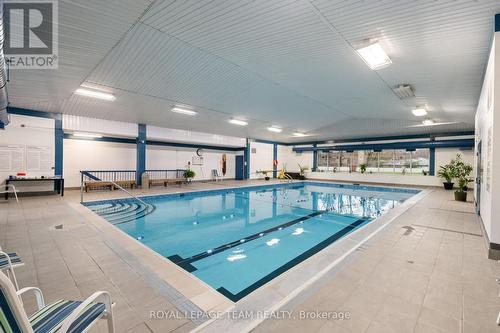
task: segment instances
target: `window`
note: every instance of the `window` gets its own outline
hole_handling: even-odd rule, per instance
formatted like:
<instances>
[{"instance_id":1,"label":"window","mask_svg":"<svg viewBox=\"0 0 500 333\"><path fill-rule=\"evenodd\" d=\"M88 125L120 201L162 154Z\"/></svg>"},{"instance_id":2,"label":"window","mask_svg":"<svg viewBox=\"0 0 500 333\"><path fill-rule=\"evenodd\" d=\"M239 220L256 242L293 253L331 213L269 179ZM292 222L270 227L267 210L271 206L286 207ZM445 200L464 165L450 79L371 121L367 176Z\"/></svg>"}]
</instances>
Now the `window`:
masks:
<instances>
[{"instance_id":1,"label":"window","mask_svg":"<svg viewBox=\"0 0 500 333\"><path fill-rule=\"evenodd\" d=\"M427 174L429 171L429 164L430 156L429 149L416 149L415 151L411 152L411 173L414 174Z\"/></svg>"},{"instance_id":2,"label":"window","mask_svg":"<svg viewBox=\"0 0 500 333\"><path fill-rule=\"evenodd\" d=\"M359 164L367 164L367 172L376 173L418 174L428 174L429 170L429 166L430 154L429 149L418 149L410 151L403 149L390 149L378 151L365 151L343 152L339 151L323 152L318 152L318 169L331 172L352 172L359 171Z\"/></svg>"},{"instance_id":3,"label":"window","mask_svg":"<svg viewBox=\"0 0 500 333\"><path fill-rule=\"evenodd\" d=\"M367 166L367 172L373 172L371 173L379 172L378 167L378 152L372 151L365 151L365 162Z\"/></svg>"},{"instance_id":4,"label":"window","mask_svg":"<svg viewBox=\"0 0 500 333\"><path fill-rule=\"evenodd\" d=\"M326 169L328 166L328 153L320 152L318 152L318 167L321 169Z\"/></svg>"},{"instance_id":5,"label":"window","mask_svg":"<svg viewBox=\"0 0 500 333\"><path fill-rule=\"evenodd\" d=\"M398 149L400 150L394 150L394 173L406 173L409 168L408 160L409 152L403 149Z\"/></svg>"},{"instance_id":6,"label":"window","mask_svg":"<svg viewBox=\"0 0 500 333\"><path fill-rule=\"evenodd\" d=\"M384 150L380 152L379 153L379 172L384 173L394 173L394 150L390 149L392 150Z\"/></svg>"}]
</instances>

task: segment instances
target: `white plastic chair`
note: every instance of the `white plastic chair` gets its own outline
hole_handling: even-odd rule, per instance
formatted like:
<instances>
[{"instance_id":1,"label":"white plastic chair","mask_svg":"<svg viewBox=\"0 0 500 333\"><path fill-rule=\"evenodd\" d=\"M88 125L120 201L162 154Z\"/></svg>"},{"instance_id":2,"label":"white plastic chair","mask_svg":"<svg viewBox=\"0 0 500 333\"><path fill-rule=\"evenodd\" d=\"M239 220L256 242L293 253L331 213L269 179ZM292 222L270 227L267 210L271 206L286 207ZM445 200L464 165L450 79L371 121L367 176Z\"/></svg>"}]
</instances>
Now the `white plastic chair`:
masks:
<instances>
[{"instance_id":1,"label":"white plastic chair","mask_svg":"<svg viewBox=\"0 0 500 333\"><path fill-rule=\"evenodd\" d=\"M222 181L222 177L218 174L218 170L216 169L212 169L212 180L215 181Z\"/></svg>"},{"instance_id":2,"label":"white plastic chair","mask_svg":"<svg viewBox=\"0 0 500 333\"><path fill-rule=\"evenodd\" d=\"M0 185L0 195L5 194L9 194L13 193L15 197L17 203L19 203L18 197L17 195L17 191L14 185L10 184L6 185ZM9 189L10 187L10 191Z\"/></svg>"},{"instance_id":3,"label":"white plastic chair","mask_svg":"<svg viewBox=\"0 0 500 333\"><path fill-rule=\"evenodd\" d=\"M114 333L113 309L113 304L109 293L105 291L100 291L96 292L84 301L70 301L60 300L45 306L44 298L41 290L35 287L24 288L16 292L12 283L3 273L0 273L0 302L4 316L0 317L0 328L4 328L8 332L36 333L41 332L56 332L60 333L75 332L86 332L101 319L106 319L109 333ZM27 292L33 292L36 298L38 309L35 313L28 317L21 300L21 296Z\"/></svg>"},{"instance_id":4,"label":"white plastic chair","mask_svg":"<svg viewBox=\"0 0 500 333\"><path fill-rule=\"evenodd\" d=\"M20 289L19 288L17 280L14 269L17 267L23 266L24 264L19 256L15 253L9 253L2 251L2 249L0 246L0 272L5 271L7 275L14 285L16 290Z\"/></svg>"}]
</instances>

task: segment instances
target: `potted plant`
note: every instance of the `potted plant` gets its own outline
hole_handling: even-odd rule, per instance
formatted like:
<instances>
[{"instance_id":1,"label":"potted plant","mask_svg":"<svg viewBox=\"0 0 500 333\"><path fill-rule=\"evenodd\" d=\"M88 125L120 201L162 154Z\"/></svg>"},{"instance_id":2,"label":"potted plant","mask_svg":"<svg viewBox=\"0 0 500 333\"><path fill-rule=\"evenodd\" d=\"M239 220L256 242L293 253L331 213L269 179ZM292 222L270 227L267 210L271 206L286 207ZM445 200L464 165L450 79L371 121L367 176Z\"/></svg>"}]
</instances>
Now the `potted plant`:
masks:
<instances>
[{"instance_id":1,"label":"potted plant","mask_svg":"<svg viewBox=\"0 0 500 333\"><path fill-rule=\"evenodd\" d=\"M261 170L256 172L260 173L265 176L265 180L268 181L270 180L270 177L266 174L268 174L268 171L266 170Z\"/></svg>"},{"instance_id":2,"label":"potted plant","mask_svg":"<svg viewBox=\"0 0 500 333\"><path fill-rule=\"evenodd\" d=\"M472 181L470 177L471 173L472 173L473 169L472 165L465 163L462 159L461 154L457 154L457 156L451 163L454 175L458 182L458 188L455 192L455 200L458 201L463 201L463 202L467 201L467 197L468 183Z\"/></svg>"},{"instance_id":3,"label":"potted plant","mask_svg":"<svg viewBox=\"0 0 500 333\"><path fill-rule=\"evenodd\" d=\"M191 182L192 180L192 178L194 178L196 174L195 173L193 170L188 169L184 171L184 178L186 178L187 182Z\"/></svg>"},{"instance_id":4,"label":"potted plant","mask_svg":"<svg viewBox=\"0 0 500 333\"><path fill-rule=\"evenodd\" d=\"M310 169L309 168L308 166L303 166L298 163L299 169L299 179L301 180L305 180L305 172Z\"/></svg>"},{"instance_id":5,"label":"potted plant","mask_svg":"<svg viewBox=\"0 0 500 333\"><path fill-rule=\"evenodd\" d=\"M360 171L363 175L366 171L367 169L367 164L365 163L361 164L360 165Z\"/></svg>"},{"instance_id":6,"label":"potted plant","mask_svg":"<svg viewBox=\"0 0 500 333\"><path fill-rule=\"evenodd\" d=\"M440 168L437 174L437 176L445 180L443 183L445 191L446 190L452 190L454 185L453 181L452 183L453 178L455 178L454 169L454 167L451 162L450 164L440 166Z\"/></svg>"}]
</instances>

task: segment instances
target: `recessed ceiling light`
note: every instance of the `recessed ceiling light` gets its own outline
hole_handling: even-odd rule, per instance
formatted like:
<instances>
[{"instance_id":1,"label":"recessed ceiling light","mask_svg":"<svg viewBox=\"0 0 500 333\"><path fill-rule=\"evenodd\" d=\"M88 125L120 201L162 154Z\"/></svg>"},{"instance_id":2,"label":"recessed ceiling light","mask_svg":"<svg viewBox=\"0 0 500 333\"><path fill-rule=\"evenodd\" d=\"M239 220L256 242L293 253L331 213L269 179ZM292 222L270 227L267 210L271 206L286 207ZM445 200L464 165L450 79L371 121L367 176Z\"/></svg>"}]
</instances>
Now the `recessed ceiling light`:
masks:
<instances>
[{"instance_id":1,"label":"recessed ceiling light","mask_svg":"<svg viewBox=\"0 0 500 333\"><path fill-rule=\"evenodd\" d=\"M299 132L295 132L294 131L293 136L298 137L304 137L308 136L307 134Z\"/></svg>"},{"instance_id":2,"label":"recessed ceiling light","mask_svg":"<svg viewBox=\"0 0 500 333\"><path fill-rule=\"evenodd\" d=\"M95 98L110 101L114 101L116 98L113 94L105 92L83 88L78 88L75 92L75 94L83 96Z\"/></svg>"},{"instance_id":3,"label":"recessed ceiling light","mask_svg":"<svg viewBox=\"0 0 500 333\"><path fill-rule=\"evenodd\" d=\"M187 115L194 116L198 113L197 112L189 109L179 107L175 107L171 109L172 112Z\"/></svg>"},{"instance_id":4,"label":"recessed ceiling light","mask_svg":"<svg viewBox=\"0 0 500 333\"><path fill-rule=\"evenodd\" d=\"M427 115L427 111L426 109L421 107L422 108L416 108L412 110L413 115L417 116L418 117L425 116Z\"/></svg>"},{"instance_id":5,"label":"recessed ceiling light","mask_svg":"<svg viewBox=\"0 0 500 333\"><path fill-rule=\"evenodd\" d=\"M391 60L382 47L378 42L372 44L362 48L356 50L357 52L364 61L372 70L376 70L384 68L390 65L392 62Z\"/></svg>"},{"instance_id":6,"label":"recessed ceiling light","mask_svg":"<svg viewBox=\"0 0 500 333\"><path fill-rule=\"evenodd\" d=\"M74 138L75 137L90 138L102 138L103 136L98 134L86 133L73 133Z\"/></svg>"},{"instance_id":7,"label":"recessed ceiling light","mask_svg":"<svg viewBox=\"0 0 500 333\"><path fill-rule=\"evenodd\" d=\"M279 133L283 132L282 131L282 129L278 127L272 126L273 127L268 127L267 129L272 132Z\"/></svg>"},{"instance_id":8,"label":"recessed ceiling light","mask_svg":"<svg viewBox=\"0 0 500 333\"><path fill-rule=\"evenodd\" d=\"M228 121L232 124L240 126L247 126L248 124L248 122L241 120L235 119L231 119Z\"/></svg>"},{"instance_id":9,"label":"recessed ceiling light","mask_svg":"<svg viewBox=\"0 0 500 333\"><path fill-rule=\"evenodd\" d=\"M427 119L421 122L423 123L421 124L426 125L433 125L435 122L431 119Z\"/></svg>"}]
</instances>

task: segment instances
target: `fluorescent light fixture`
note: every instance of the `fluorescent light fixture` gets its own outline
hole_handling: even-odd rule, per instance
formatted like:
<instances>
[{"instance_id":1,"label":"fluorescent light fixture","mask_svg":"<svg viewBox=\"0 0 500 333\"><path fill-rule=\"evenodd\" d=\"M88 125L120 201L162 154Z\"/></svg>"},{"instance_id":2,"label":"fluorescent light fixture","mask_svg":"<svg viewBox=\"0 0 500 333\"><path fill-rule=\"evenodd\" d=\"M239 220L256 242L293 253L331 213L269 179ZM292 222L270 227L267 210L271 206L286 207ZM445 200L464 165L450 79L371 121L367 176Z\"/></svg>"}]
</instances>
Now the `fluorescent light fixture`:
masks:
<instances>
[{"instance_id":1,"label":"fluorescent light fixture","mask_svg":"<svg viewBox=\"0 0 500 333\"><path fill-rule=\"evenodd\" d=\"M187 115L194 116L198 113L197 112L189 109L179 107L175 107L171 109L172 112Z\"/></svg>"},{"instance_id":2,"label":"fluorescent light fixture","mask_svg":"<svg viewBox=\"0 0 500 333\"><path fill-rule=\"evenodd\" d=\"M248 122L241 120L235 119L231 119L228 121L232 124L240 126L247 126L248 124Z\"/></svg>"},{"instance_id":3,"label":"fluorescent light fixture","mask_svg":"<svg viewBox=\"0 0 500 333\"><path fill-rule=\"evenodd\" d=\"M116 98L113 94L105 92L95 90L91 90L86 88L78 88L75 92L75 94L83 96L95 98L110 101L114 101Z\"/></svg>"},{"instance_id":4,"label":"fluorescent light fixture","mask_svg":"<svg viewBox=\"0 0 500 333\"><path fill-rule=\"evenodd\" d=\"M432 119L427 119L423 121L422 120L422 124L427 126L432 125L435 123Z\"/></svg>"},{"instance_id":5,"label":"fluorescent light fixture","mask_svg":"<svg viewBox=\"0 0 500 333\"><path fill-rule=\"evenodd\" d=\"M283 132L282 131L282 129L278 127L272 126L273 127L268 127L267 129L272 132L279 133Z\"/></svg>"},{"instance_id":6,"label":"fluorescent light fixture","mask_svg":"<svg viewBox=\"0 0 500 333\"><path fill-rule=\"evenodd\" d=\"M299 132L295 132L294 131L293 136L298 137L304 137L308 136L307 134Z\"/></svg>"},{"instance_id":7,"label":"fluorescent light fixture","mask_svg":"<svg viewBox=\"0 0 500 333\"><path fill-rule=\"evenodd\" d=\"M392 63L391 59L389 57L378 42L377 42L368 46L358 49L357 48L357 52L364 61L372 70L376 70L384 68L388 66Z\"/></svg>"},{"instance_id":8,"label":"fluorescent light fixture","mask_svg":"<svg viewBox=\"0 0 500 333\"><path fill-rule=\"evenodd\" d=\"M103 136L98 134L86 133L74 133L72 134L74 137L91 138L102 138Z\"/></svg>"},{"instance_id":9,"label":"fluorescent light fixture","mask_svg":"<svg viewBox=\"0 0 500 333\"><path fill-rule=\"evenodd\" d=\"M422 108L416 108L412 110L413 115L417 116L418 117L425 116L427 115L427 111L426 109L421 107Z\"/></svg>"}]
</instances>

